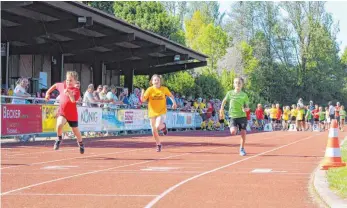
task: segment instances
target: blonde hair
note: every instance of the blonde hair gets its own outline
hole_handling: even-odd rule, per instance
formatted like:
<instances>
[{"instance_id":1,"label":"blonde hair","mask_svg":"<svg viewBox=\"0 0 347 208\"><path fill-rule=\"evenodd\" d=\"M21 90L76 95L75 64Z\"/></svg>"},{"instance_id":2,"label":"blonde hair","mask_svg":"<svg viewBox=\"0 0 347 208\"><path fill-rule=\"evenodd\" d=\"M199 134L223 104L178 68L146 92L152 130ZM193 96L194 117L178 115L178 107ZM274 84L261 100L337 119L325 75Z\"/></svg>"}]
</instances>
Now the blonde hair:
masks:
<instances>
[{"instance_id":1,"label":"blonde hair","mask_svg":"<svg viewBox=\"0 0 347 208\"><path fill-rule=\"evenodd\" d=\"M151 87L153 85L152 82L155 77L158 77L160 80L160 85L162 86L164 83L164 81L161 75L156 74L152 75L152 76L150 80L150 83L149 83Z\"/></svg>"},{"instance_id":2,"label":"blonde hair","mask_svg":"<svg viewBox=\"0 0 347 208\"><path fill-rule=\"evenodd\" d=\"M70 76L73 77L77 82L78 80L78 73L75 71L67 71L66 74L66 76Z\"/></svg>"}]
</instances>

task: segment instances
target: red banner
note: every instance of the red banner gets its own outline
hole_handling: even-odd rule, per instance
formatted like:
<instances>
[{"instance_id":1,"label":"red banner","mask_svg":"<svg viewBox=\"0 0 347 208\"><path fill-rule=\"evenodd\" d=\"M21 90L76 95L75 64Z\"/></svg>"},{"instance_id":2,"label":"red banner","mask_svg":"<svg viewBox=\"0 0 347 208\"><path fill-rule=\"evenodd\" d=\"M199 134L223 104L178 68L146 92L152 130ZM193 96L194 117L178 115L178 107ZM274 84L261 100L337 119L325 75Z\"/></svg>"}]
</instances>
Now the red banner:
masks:
<instances>
[{"instance_id":1,"label":"red banner","mask_svg":"<svg viewBox=\"0 0 347 208\"><path fill-rule=\"evenodd\" d=\"M10 135L26 134L33 133L42 133L42 107L39 105L19 105L11 104L9 105L1 105L1 133L3 136Z\"/></svg>"}]
</instances>

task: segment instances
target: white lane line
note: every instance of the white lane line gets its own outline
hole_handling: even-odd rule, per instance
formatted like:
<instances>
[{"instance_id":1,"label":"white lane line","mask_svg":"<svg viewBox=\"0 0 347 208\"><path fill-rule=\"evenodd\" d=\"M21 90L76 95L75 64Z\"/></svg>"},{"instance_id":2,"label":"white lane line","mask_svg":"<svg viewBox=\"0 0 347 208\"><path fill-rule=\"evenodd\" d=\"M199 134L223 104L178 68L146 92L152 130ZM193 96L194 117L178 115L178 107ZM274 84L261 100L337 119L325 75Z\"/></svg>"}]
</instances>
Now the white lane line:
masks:
<instances>
[{"instance_id":1,"label":"white lane line","mask_svg":"<svg viewBox=\"0 0 347 208\"><path fill-rule=\"evenodd\" d=\"M16 194L9 194L7 195L14 196L82 196L99 197L155 197L158 195L135 195L117 194L69 194L55 193L51 194L45 193L20 193Z\"/></svg>"},{"instance_id":2,"label":"white lane line","mask_svg":"<svg viewBox=\"0 0 347 208\"><path fill-rule=\"evenodd\" d=\"M58 162L63 161L77 159L89 158L91 157L109 155L123 153L140 151L144 151L150 149L148 148L144 148L145 149L126 150L128 151L115 152L99 154L87 156L83 156L71 158L67 158L63 159L53 160L41 162L34 163L21 165L12 166L4 167L0 168L0 170L7 169L16 168L26 166L38 165L50 163L54 162ZM259 140L256 141L261 141L271 139L274 137L267 137L267 138ZM169 145L165 147L176 146L185 146L185 144L182 145L178 144L176 145ZM290 134L285 134L282 136L288 135ZM220 138L219 140L215 139L220 142ZM53 152L53 149L52 151L49 152ZM76 148L73 149L76 150ZM180 138L183 139L185 138ZM197 139L192 139L195 140ZM95 142L97 142L96 140Z\"/></svg>"},{"instance_id":3,"label":"white lane line","mask_svg":"<svg viewBox=\"0 0 347 208\"><path fill-rule=\"evenodd\" d=\"M2 196L5 195L22 190L46 184L63 180L77 177L87 175L103 172L115 169L132 166L142 164L144 164L156 161L163 160L171 158L178 157L190 154L207 151L221 148L223 147L215 147L217 148L212 148L199 151L195 151L193 152L175 155L157 159L146 161L134 163L126 165L113 167L105 169L93 171L91 171L79 174L69 176L55 179L53 180L46 181L39 183L34 184L16 189L11 190L6 192L1 193Z\"/></svg>"},{"instance_id":4,"label":"white lane line","mask_svg":"<svg viewBox=\"0 0 347 208\"><path fill-rule=\"evenodd\" d=\"M285 145L260 153L253 156L247 157L244 159L236 161L220 167L202 173L194 176L182 181L179 183L173 186L172 186L163 192L154 199L148 203L145 207L146 208L150 208L163 198L168 194L174 190L188 182L203 176L217 171L231 166L251 159L274 151L297 143L303 141L307 140L313 137L315 135L311 135L313 136L306 137L303 139L295 141Z\"/></svg>"},{"instance_id":5,"label":"white lane line","mask_svg":"<svg viewBox=\"0 0 347 208\"><path fill-rule=\"evenodd\" d=\"M222 148L226 146L220 146L220 147L205 149L206 150L197 151L186 153L170 156L147 161L139 162L126 165L113 167L105 169L93 171L91 171L84 173L68 176L51 180L38 183L23 187L4 192L0 194L1 196L5 195L22 190L23 190L38 186L45 184L46 184L59 181L76 177L98 173L116 169L120 168L133 166L137 165L144 164L156 161L182 156L195 153L207 151ZM229 137L221 139L217 140L219 141L229 139Z\"/></svg>"}]
</instances>

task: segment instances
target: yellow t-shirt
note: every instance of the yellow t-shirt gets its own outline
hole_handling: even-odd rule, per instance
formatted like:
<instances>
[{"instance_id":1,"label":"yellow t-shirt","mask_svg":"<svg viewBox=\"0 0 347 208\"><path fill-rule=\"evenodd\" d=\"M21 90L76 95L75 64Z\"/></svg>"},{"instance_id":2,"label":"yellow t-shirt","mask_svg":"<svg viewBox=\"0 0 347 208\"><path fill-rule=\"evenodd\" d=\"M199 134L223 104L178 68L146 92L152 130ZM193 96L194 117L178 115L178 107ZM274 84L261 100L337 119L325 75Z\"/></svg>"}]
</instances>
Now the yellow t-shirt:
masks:
<instances>
[{"instance_id":1,"label":"yellow t-shirt","mask_svg":"<svg viewBox=\"0 0 347 208\"><path fill-rule=\"evenodd\" d=\"M270 118L272 119L276 119L277 117L277 111L279 111L275 108L271 108L270 111Z\"/></svg>"},{"instance_id":2,"label":"yellow t-shirt","mask_svg":"<svg viewBox=\"0 0 347 208\"><path fill-rule=\"evenodd\" d=\"M296 120L303 120L304 114L305 113L301 110L297 110L297 115Z\"/></svg>"},{"instance_id":3,"label":"yellow t-shirt","mask_svg":"<svg viewBox=\"0 0 347 208\"><path fill-rule=\"evenodd\" d=\"M166 114L167 110L166 103L166 96L172 96L171 92L169 91L167 87L160 86L162 87L158 88L157 88L153 86L151 87L149 87L144 94L144 99L147 100L148 98L148 116L149 118L156 117L161 115Z\"/></svg>"},{"instance_id":4,"label":"yellow t-shirt","mask_svg":"<svg viewBox=\"0 0 347 208\"><path fill-rule=\"evenodd\" d=\"M283 120L288 121L289 120L289 116L291 111L289 110L284 110L283 113Z\"/></svg>"},{"instance_id":5,"label":"yellow t-shirt","mask_svg":"<svg viewBox=\"0 0 347 208\"><path fill-rule=\"evenodd\" d=\"M295 116L296 118L298 111L297 109L292 109L291 111L291 115L292 117Z\"/></svg>"}]
</instances>

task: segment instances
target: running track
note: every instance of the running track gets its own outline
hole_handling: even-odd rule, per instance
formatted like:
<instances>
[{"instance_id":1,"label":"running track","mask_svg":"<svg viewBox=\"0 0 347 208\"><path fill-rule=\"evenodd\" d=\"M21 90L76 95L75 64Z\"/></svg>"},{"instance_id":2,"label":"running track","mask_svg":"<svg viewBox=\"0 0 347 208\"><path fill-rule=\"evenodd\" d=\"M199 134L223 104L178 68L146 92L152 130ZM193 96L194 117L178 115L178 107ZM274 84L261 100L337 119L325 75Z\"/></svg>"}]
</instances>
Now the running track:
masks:
<instances>
[{"instance_id":1,"label":"running track","mask_svg":"<svg viewBox=\"0 0 347 208\"><path fill-rule=\"evenodd\" d=\"M3 144L1 150L1 189L1 199L2 207L33 207L38 208L45 207L56 208L75 207L167 207L171 208L182 207L282 207L319 207L312 198L309 191L309 181L312 173L324 155L328 132L278 132L249 134L246 149L248 154L245 158L238 155L240 136L230 137L227 131L223 132L214 132L198 131L196 132L170 132L169 136L163 138L163 151L159 153L155 152L154 142L150 136L134 136L85 140L86 150L85 155L80 155L75 142L71 141L64 141L59 151L52 151L53 141L38 142L26 144ZM260 169L264 172L271 168L271 172L257 173L255 169ZM343 138L347 133L339 132L339 138Z\"/></svg>"}]
</instances>

